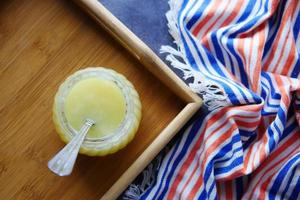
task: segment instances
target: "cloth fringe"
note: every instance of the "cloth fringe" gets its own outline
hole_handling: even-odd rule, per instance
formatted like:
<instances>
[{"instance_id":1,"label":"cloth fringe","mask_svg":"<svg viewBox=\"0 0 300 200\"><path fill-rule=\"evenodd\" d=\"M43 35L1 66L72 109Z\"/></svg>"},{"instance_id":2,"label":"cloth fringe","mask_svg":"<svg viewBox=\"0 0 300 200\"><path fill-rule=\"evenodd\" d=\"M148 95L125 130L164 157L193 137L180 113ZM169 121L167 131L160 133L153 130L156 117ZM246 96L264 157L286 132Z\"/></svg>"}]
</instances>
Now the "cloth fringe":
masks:
<instances>
[{"instance_id":1,"label":"cloth fringe","mask_svg":"<svg viewBox=\"0 0 300 200\"><path fill-rule=\"evenodd\" d=\"M162 159L162 155L158 155L155 159L156 160L152 161L142 173L143 177L142 176L142 181L138 184L134 184L133 182L125 192L123 197L121 198L124 200L136 200L140 199L141 195L150 187L155 183L157 173L161 164Z\"/></svg>"},{"instance_id":2,"label":"cloth fringe","mask_svg":"<svg viewBox=\"0 0 300 200\"><path fill-rule=\"evenodd\" d=\"M189 87L195 92L201 95L203 99L204 104L209 110L213 110L218 108L227 106L229 105L227 96L221 87L211 81L207 80L203 77L200 72L193 69L188 63L179 31L179 27L177 22L177 18L178 18L177 14L181 6L181 2L174 0L169 1L170 10L166 13L166 17L168 22L168 26L170 35L172 36L177 47L177 49L170 46L166 45L161 46L160 53L167 53L166 60L170 62L173 67L180 70L183 74L183 79L193 78L193 82L189 83Z\"/></svg>"}]
</instances>

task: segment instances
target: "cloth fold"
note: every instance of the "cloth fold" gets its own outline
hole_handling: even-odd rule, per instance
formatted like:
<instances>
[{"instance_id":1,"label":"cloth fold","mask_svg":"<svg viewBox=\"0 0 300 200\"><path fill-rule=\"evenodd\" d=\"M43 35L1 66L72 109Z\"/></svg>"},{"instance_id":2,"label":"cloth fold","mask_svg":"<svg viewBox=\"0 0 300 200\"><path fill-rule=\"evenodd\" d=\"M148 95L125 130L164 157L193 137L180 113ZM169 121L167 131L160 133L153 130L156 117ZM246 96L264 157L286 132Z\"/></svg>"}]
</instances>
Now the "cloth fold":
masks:
<instances>
[{"instance_id":1,"label":"cloth fold","mask_svg":"<svg viewBox=\"0 0 300 200\"><path fill-rule=\"evenodd\" d=\"M229 0L225 1L213 0L170 0L170 11L166 14L170 31L178 48L162 46L162 53L168 53L166 58L174 67L183 71L183 78L192 80L189 86L196 92L202 95L208 110L202 112L201 116L189 127L185 131L162 160L155 183L151 184L139 198L146 199L300 199L300 61L299 57L300 43L300 0Z\"/></svg>"}]
</instances>

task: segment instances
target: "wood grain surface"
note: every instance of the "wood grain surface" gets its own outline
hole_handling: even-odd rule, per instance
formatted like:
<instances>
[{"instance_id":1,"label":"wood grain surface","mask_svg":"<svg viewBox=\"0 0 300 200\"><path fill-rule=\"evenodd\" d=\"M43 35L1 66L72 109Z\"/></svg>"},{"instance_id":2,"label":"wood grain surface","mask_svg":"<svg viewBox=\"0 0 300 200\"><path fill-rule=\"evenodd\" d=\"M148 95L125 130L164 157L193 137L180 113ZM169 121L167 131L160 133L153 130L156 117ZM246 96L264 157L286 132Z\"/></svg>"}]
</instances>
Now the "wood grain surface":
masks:
<instances>
[{"instance_id":1,"label":"wood grain surface","mask_svg":"<svg viewBox=\"0 0 300 200\"><path fill-rule=\"evenodd\" d=\"M166 88L124 49L75 5L71 1L36 0L26 1L18 0L0 1L0 199L98 199L128 167L143 150L168 123L178 114L185 104ZM85 68L87 66L105 66L110 67L123 74L134 84L141 97L143 108L143 118L136 138L124 149L113 155L105 157L95 157L79 156L74 171L70 177L57 177L47 169L47 162L56 152L64 146L55 132L51 117L53 98L60 83L69 75L79 69Z\"/></svg>"}]
</instances>

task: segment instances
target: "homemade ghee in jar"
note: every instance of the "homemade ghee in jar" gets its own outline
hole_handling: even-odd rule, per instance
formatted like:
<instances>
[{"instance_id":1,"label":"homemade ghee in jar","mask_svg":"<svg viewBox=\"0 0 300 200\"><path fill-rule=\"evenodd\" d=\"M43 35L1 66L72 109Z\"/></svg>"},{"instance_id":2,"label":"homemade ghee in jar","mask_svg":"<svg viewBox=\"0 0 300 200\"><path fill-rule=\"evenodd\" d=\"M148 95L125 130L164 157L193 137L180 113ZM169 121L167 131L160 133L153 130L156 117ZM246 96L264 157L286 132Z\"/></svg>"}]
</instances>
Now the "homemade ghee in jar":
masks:
<instances>
[{"instance_id":1,"label":"homemade ghee in jar","mask_svg":"<svg viewBox=\"0 0 300 200\"><path fill-rule=\"evenodd\" d=\"M138 94L131 83L122 75L112 70L100 67L95 67L78 71L66 79L61 85L55 97L53 109L53 118L56 129L62 140L67 143L74 137L82 126L86 119L92 119L95 123L90 129L80 149L80 153L92 156L102 156L116 152L128 144L133 138L138 128L141 117L141 103Z\"/></svg>"}]
</instances>

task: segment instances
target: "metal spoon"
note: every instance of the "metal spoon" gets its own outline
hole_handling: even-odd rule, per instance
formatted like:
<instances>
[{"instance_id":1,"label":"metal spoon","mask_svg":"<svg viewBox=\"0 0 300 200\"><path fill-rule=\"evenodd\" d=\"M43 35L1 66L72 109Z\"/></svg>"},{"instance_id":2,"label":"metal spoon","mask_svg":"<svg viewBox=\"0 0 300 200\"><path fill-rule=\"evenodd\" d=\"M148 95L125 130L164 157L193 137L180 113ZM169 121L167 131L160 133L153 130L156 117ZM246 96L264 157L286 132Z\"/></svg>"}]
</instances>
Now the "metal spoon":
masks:
<instances>
[{"instance_id":1,"label":"metal spoon","mask_svg":"<svg viewBox=\"0 0 300 200\"><path fill-rule=\"evenodd\" d=\"M85 123L84 124L81 128L77 135L60 151L48 162L48 167L51 171L60 176L65 176L70 175L73 169L79 150L83 142L85 137L89 130L95 123L94 121L90 119L86 119Z\"/></svg>"}]
</instances>

